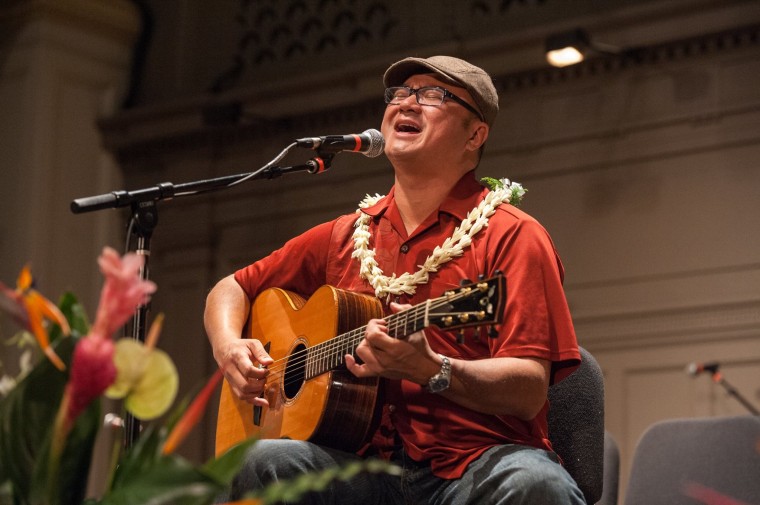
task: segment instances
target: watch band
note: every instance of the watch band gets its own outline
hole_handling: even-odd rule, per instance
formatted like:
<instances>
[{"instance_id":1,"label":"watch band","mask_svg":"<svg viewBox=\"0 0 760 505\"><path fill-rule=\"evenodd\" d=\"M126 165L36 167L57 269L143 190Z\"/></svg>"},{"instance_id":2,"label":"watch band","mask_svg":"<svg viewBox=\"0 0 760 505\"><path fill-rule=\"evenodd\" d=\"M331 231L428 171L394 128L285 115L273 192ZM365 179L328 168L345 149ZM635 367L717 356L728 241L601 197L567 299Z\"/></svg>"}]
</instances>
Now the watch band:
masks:
<instances>
[{"instance_id":1,"label":"watch band","mask_svg":"<svg viewBox=\"0 0 760 505\"><path fill-rule=\"evenodd\" d=\"M447 389L450 385L451 371L451 364L449 358L443 355L439 354L442 360L442 363L440 371L428 380L428 384L424 386L425 390L432 393L439 393Z\"/></svg>"}]
</instances>

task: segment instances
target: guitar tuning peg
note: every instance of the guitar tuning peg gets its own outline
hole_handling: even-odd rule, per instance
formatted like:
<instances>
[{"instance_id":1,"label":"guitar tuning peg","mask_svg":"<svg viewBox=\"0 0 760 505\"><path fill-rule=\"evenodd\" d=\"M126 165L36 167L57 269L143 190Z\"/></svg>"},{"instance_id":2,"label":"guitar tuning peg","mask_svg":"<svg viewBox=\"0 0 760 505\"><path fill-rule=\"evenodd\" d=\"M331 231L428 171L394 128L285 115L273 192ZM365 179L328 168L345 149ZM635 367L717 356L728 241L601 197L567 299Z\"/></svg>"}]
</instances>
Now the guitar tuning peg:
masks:
<instances>
[{"instance_id":1,"label":"guitar tuning peg","mask_svg":"<svg viewBox=\"0 0 760 505\"><path fill-rule=\"evenodd\" d=\"M467 278L460 280L460 287L463 287L472 284L472 281L469 279L465 279Z\"/></svg>"},{"instance_id":2,"label":"guitar tuning peg","mask_svg":"<svg viewBox=\"0 0 760 505\"><path fill-rule=\"evenodd\" d=\"M462 327L462 329L460 329L457 335L457 343L460 344L464 344L465 342L465 331Z\"/></svg>"},{"instance_id":3,"label":"guitar tuning peg","mask_svg":"<svg viewBox=\"0 0 760 505\"><path fill-rule=\"evenodd\" d=\"M489 338L494 338L498 337L498 330L494 327L496 326L490 326L488 332L488 333Z\"/></svg>"}]
</instances>

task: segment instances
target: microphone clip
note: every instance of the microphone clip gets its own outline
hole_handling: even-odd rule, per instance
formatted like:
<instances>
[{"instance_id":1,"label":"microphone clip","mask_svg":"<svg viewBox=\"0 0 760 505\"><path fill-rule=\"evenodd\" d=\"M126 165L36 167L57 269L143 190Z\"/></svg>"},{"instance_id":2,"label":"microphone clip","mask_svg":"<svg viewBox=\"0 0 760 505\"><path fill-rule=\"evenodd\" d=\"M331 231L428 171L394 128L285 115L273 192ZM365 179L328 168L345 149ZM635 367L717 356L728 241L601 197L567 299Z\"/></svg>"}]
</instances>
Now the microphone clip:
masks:
<instances>
[{"instance_id":1,"label":"microphone clip","mask_svg":"<svg viewBox=\"0 0 760 505\"><path fill-rule=\"evenodd\" d=\"M312 158L305 163L308 167L307 172L311 174L318 174L322 173L326 171L331 167L331 163L335 153L324 153L317 149L318 156Z\"/></svg>"}]
</instances>

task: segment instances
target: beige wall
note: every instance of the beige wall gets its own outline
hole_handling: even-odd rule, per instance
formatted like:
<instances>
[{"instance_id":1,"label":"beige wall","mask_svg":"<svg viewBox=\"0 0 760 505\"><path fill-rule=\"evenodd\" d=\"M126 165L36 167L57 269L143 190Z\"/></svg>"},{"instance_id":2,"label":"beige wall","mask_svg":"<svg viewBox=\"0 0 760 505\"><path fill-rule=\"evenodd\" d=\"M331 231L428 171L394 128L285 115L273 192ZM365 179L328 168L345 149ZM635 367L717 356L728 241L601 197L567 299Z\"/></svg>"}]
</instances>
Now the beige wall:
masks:
<instances>
[{"instance_id":1,"label":"beige wall","mask_svg":"<svg viewBox=\"0 0 760 505\"><path fill-rule=\"evenodd\" d=\"M232 90L211 96L202 89L230 63L217 55L220 46L235 50L227 32L214 45L200 26L207 13L194 2L175 2L178 30L167 32L169 4L156 5L156 33L138 108L114 114L105 109L75 107L55 114L82 128L53 129L38 155L57 163L25 162L45 185L62 180L61 171L78 169L84 179L45 204L48 214L70 225L58 231L61 240L87 242L92 259L106 237L119 237L121 214L111 213L111 225L89 225L104 216L65 218L68 199L123 188L136 189L167 181L179 183L250 171L265 164L296 137L377 129L382 113L380 74L398 55L449 52L474 60L492 72L500 89L502 109L479 171L481 175L511 177L530 189L523 208L541 220L552 235L567 269L566 289L581 343L595 354L606 373L606 425L621 445L624 485L635 445L644 428L659 419L744 413L741 406L705 376L690 378L683 370L690 361L720 360L727 380L760 406L760 235L756 219L760 212L760 100L757 28L737 37L711 37L707 34L760 21L754 2L676 1L583 3L588 9L571 16L555 3L525 3L521 10L489 20L465 16L449 41L399 29L397 42L387 50L362 46L361 58L316 68L272 64L264 79L242 78ZM277 247L292 235L339 213L351 211L366 192L386 192L393 180L386 160L340 153L329 172L319 175L296 174L270 181L253 181L231 190L159 203L160 223L152 242L152 277L160 284L153 308L168 315L162 345L178 363L183 393L190 390L214 370L200 320L205 294L218 278ZM543 37L550 31L579 24L594 30L596 35L630 45L663 44L654 57L628 65L589 65L559 72L546 70L540 58ZM44 117L17 130L10 121L1 122L0 139L15 146L3 161L3 178L22 188L18 195L4 188L3 212L18 213L35 193L13 167L33 148L24 139L51 129ZM106 147L116 155L125 183L110 177L108 158L95 146L82 158L56 156L72 135L93 135L92 117L105 114L100 131ZM1 262L5 282L17 269L7 265L34 253L30 243L50 244L47 235L29 239L29 229L3 221ZM5 60L0 79L3 101L18 119L26 116L14 98L40 86L13 78L20 73ZM238 125L204 126L201 108L232 100L240 101L247 115ZM212 455L214 415L210 413L203 428L183 451L199 461ZM310 153L293 151L280 165L303 163ZM39 256L44 268L54 269L53 254ZM231 2L223 2L221 12L236 11ZM58 271L58 287L70 275ZM85 291L100 282L93 274ZM47 219L26 217L21 224Z\"/></svg>"}]
</instances>

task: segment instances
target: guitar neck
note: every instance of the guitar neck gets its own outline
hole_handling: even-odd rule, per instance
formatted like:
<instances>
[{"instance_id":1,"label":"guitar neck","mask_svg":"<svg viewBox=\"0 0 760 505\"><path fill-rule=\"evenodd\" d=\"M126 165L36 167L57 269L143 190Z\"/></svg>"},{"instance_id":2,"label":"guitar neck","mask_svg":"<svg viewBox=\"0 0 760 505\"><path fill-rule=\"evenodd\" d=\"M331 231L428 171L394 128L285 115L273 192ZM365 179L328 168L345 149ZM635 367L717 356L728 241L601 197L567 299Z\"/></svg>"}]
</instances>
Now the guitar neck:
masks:
<instances>
[{"instance_id":1,"label":"guitar neck","mask_svg":"<svg viewBox=\"0 0 760 505\"><path fill-rule=\"evenodd\" d=\"M496 323L500 321L504 309L506 285L504 276L500 273L492 278L465 285L456 290L447 291L443 296L423 302L403 311L385 317L389 336L399 339L432 325L448 330ZM367 326L365 325L314 346L307 350L305 378L310 379L343 365L345 355L353 354L364 336Z\"/></svg>"},{"instance_id":2,"label":"guitar neck","mask_svg":"<svg viewBox=\"0 0 760 505\"><path fill-rule=\"evenodd\" d=\"M353 354L364 337L367 325L360 327L309 348L307 352L305 375L307 380L344 365L346 354ZM402 338L415 332L421 330L430 325L428 317L428 309L431 301L427 301L404 311L384 317L388 327L388 334L395 338Z\"/></svg>"}]
</instances>

